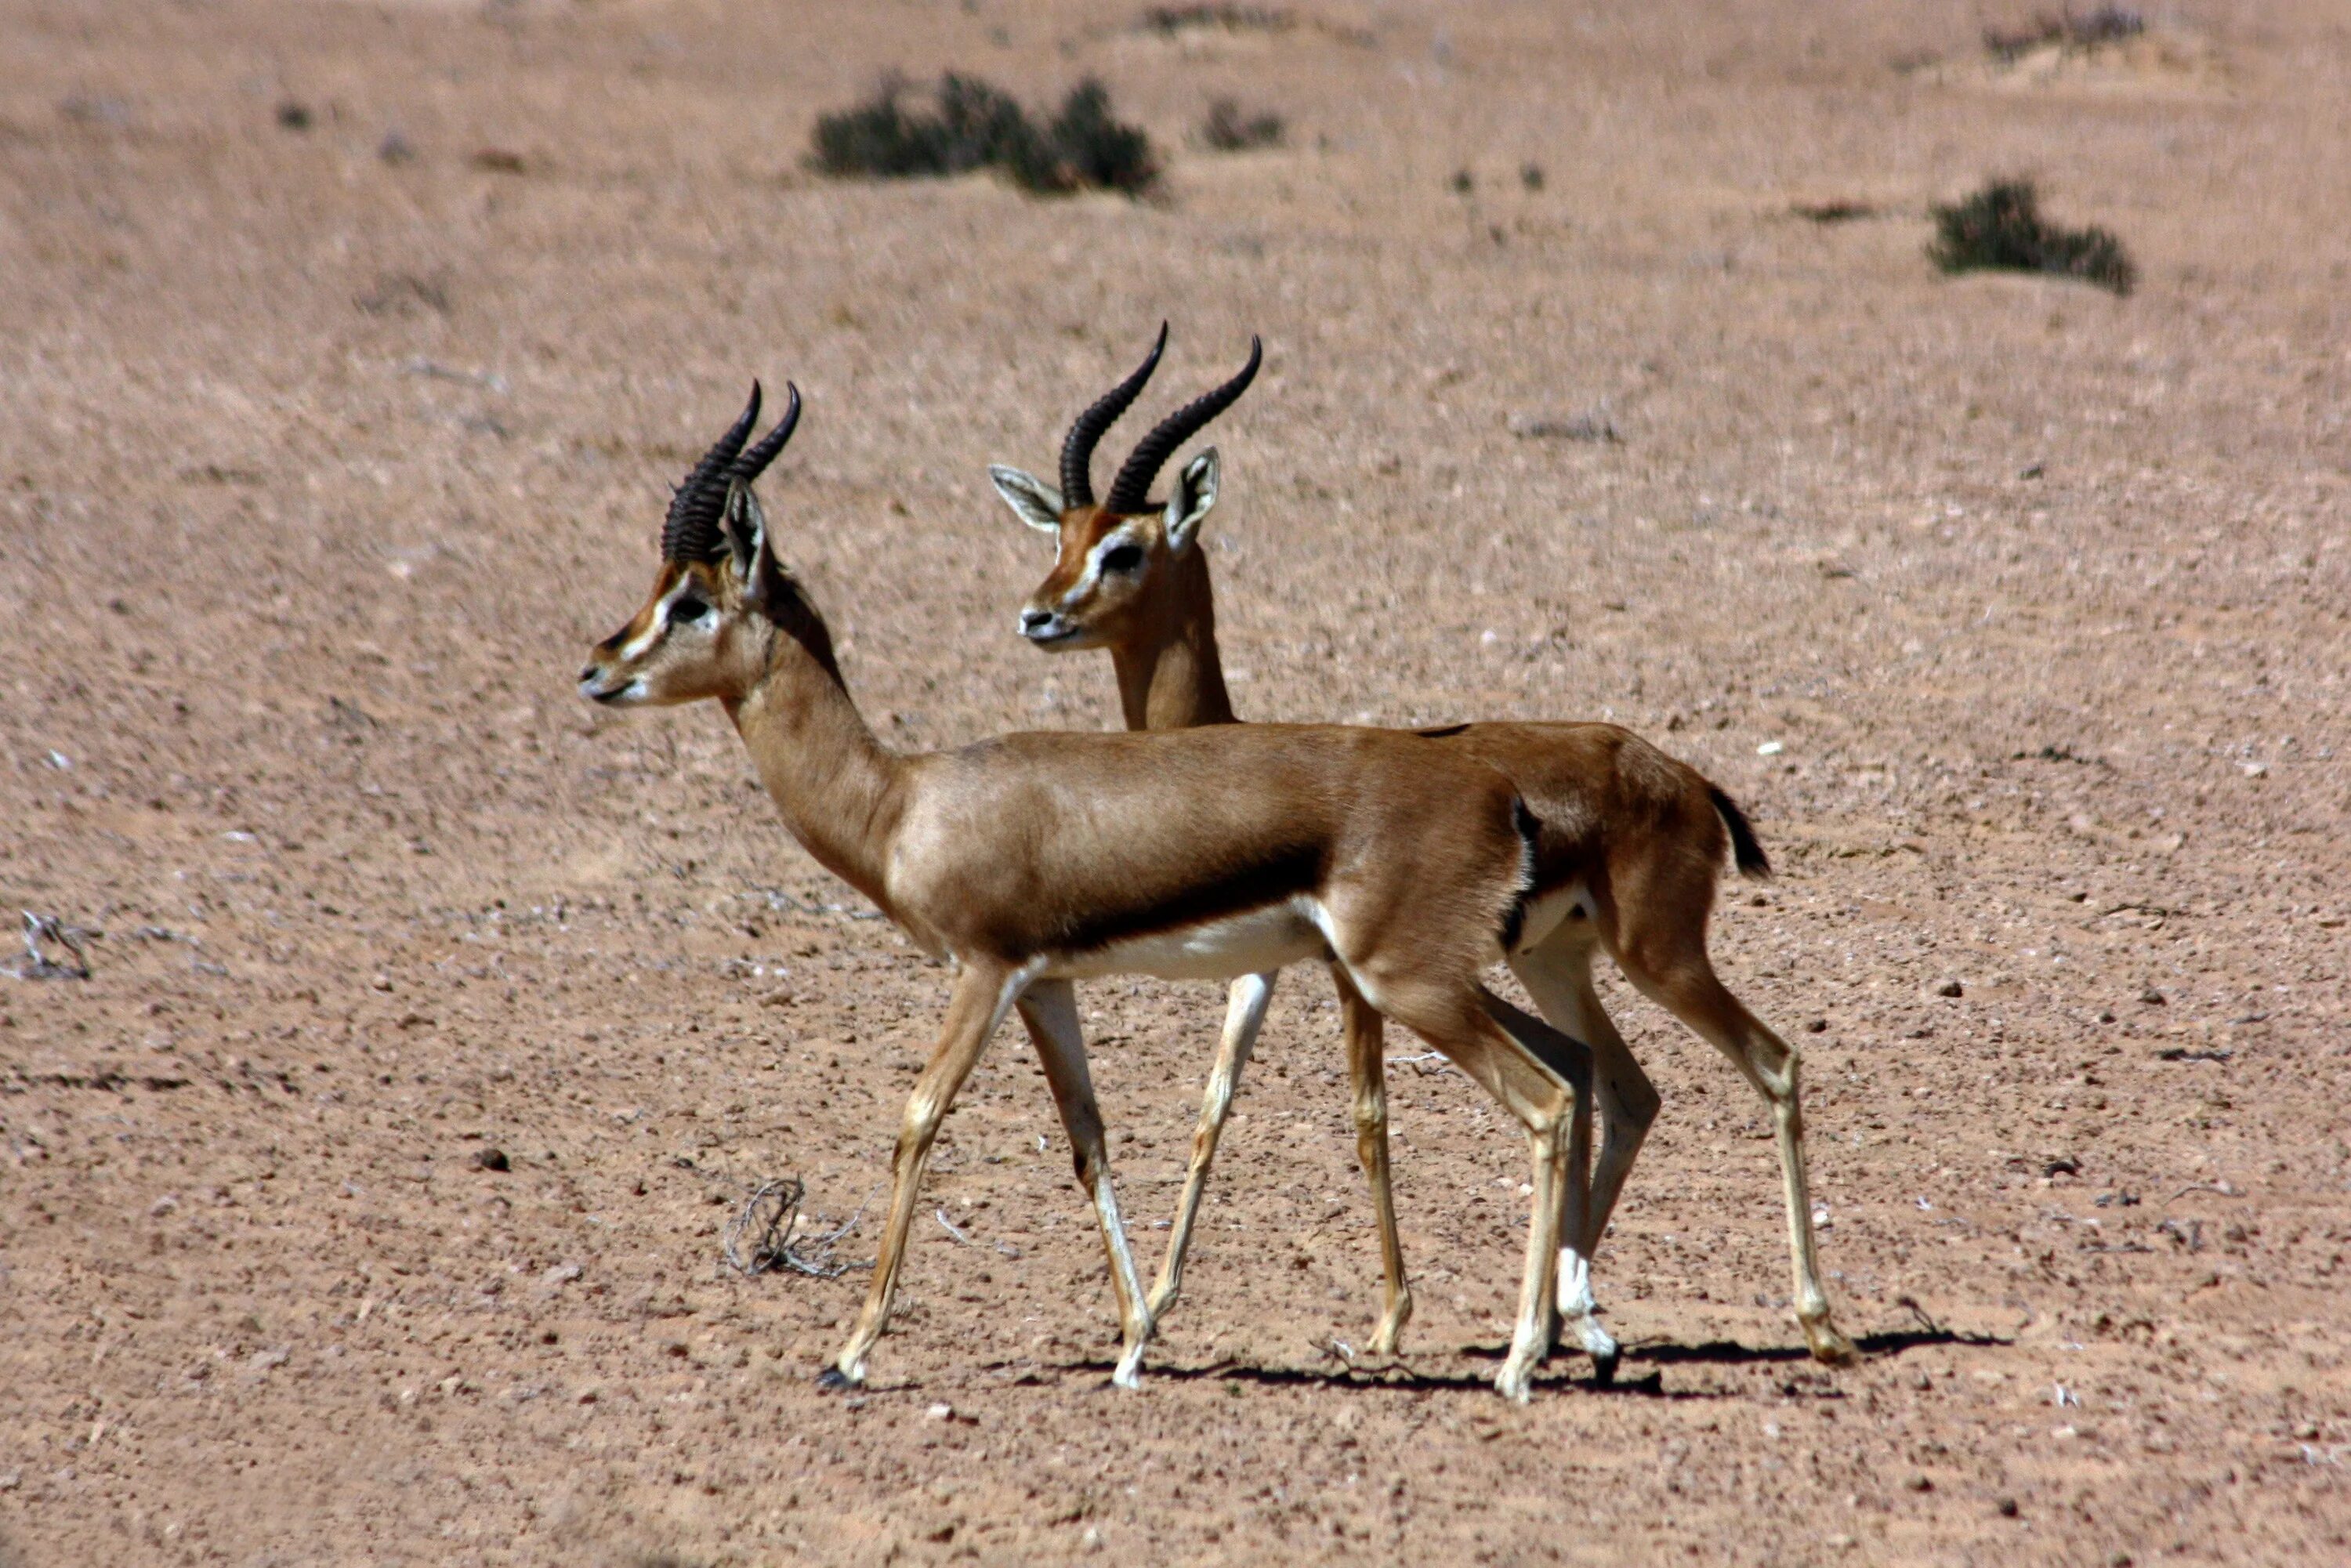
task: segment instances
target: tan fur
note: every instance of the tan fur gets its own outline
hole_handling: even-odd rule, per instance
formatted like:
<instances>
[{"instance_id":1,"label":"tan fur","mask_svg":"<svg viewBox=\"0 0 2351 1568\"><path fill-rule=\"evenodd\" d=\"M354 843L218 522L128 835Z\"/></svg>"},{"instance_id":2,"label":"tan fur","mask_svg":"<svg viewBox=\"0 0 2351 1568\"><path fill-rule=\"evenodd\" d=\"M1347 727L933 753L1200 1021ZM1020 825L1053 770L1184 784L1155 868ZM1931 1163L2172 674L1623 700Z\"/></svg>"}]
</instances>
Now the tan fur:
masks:
<instances>
[{"instance_id":1,"label":"tan fur","mask_svg":"<svg viewBox=\"0 0 2351 1568\"><path fill-rule=\"evenodd\" d=\"M1567 1242L1587 1268L1660 1101L1599 1004L1589 973L1594 950L1610 956L1635 986L1724 1052L1771 1105L1782 1160L1798 1316L1813 1354L1829 1362L1850 1358L1852 1344L1834 1326L1816 1261L1802 1148L1796 1050L1755 1019L1714 975L1706 936L1729 838L1704 777L1627 730L1609 724L1510 722L1447 727L1422 736L1437 752L1477 758L1510 779L1539 821L1537 894L1583 889L1576 912L1511 956L1510 964L1553 1027L1593 1046L1602 1137L1588 1212L1565 1218ZM1222 679L1207 554L1196 538L1176 549L1159 514L1123 517L1089 506L1063 515L1054 568L1029 598L1024 622L1048 613L1058 637L1039 643L1049 651L1102 647L1112 654L1126 724L1135 729L1237 723ZM1387 1188L1384 1103L1379 1055L1356 1044L1350 1030L1361 1152L1380 1219L1388 1303L1374 1343L1388 1350L1410 1309ZM1250 1044L1228 1027L1155 1302L1171 1301L1221 1119ZM1144 554L1138 570L1087 577L1095 547L1114 532L1136 541ZM1615 1344L1587 1312L1578 1326L1604 1371L1613 1367Z\"/></svg>"},{"instance_id":2,"label":"tan fur","mask_svg":"<svg viewBox=\"0 0 2351 1568\"><path fill-rule=\"evenodd\" d=\"M1421 1034L1501 1101L1531 1134L1534 1193L1517 1333L1497 1386L1521 1400L1548 1344L1560 1215L1581 1212L1590 1055L1582 1045L1497 1001L1479 982L1526 895L1528 849L1513 788L1468 751L1442 751L1405 734L1332 727L1218 727L1165 734L1013 735L940 754L898 755L878 742L845 690L821 617L774 558L758 503L737 485L726 510L731 549L716 563L664 564L645 609L596 649L581 678L583 695L618 706L717 700L734 723L789 828L813 856L871 899L926 948L961 967L940 1042L909 1097L876 1269L862 1314L832 1367L836 1382L858 1382L887 1318L925 1158L941 1118L996 1025L1017 1006L1040 1050L1110 1258L1126 1341L1117 1380L1131 1384L1157 1316L1134 1279L1066 979L1126 931L1210 931L1235 907L1295 913L1309 938L1378 1012ZM664 619L664 605L684 593L709 608L696 620Z\"/></svg>"}]
</instances>

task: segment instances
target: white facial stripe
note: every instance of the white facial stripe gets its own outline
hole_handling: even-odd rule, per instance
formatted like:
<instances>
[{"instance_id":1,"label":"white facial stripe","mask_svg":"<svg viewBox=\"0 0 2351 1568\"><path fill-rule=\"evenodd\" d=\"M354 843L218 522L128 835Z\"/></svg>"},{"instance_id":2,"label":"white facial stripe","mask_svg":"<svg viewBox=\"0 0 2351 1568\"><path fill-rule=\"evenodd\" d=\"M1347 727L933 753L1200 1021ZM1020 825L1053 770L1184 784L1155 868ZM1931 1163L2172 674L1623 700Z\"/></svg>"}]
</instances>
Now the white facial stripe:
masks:
<instances>
[{"instance_id":1,"label":"white facial stripe","mask_svg":"<svg viewBox=\"0 0 2351 1568\"><path fill-rule=\"evenodd\" d=\"M1105 537L1089 555L1086 571L1079 582L1064 597L1064 603L1073 601L1079 595L1097 583L1102 576L1103 557L1122 545L1147 548L1136 530L1131 528L1123 528Z\"/></svg>"},{"instance_id":2,"label":"white facial stripe","mask_svg":"<svg viewBox=\"0 0 2351 1568\"><path fill-rule=\"evenodd\" d=\"M672 608L680 598L700 597L691 579L681 579L679 582L657 605L647 629L619 650L619 657L624 662L635 660L650 651L670 627Z\"/></svg>"}]
</instances>

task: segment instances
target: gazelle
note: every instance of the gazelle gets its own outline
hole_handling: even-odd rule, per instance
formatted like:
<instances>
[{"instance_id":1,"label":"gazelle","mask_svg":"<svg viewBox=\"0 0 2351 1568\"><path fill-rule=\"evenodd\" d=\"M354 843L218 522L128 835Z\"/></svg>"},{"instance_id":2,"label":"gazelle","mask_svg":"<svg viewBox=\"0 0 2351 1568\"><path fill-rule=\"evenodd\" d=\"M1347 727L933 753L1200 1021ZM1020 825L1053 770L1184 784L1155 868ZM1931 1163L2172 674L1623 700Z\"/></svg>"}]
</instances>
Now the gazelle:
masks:
<instances>
[{"instance_id":1,"label":"gazelle","mask_svg":"<svg viewBox=\"0 0 2351 1568\"><path fill-rule=\"evenodd\" d=\"M1604 723L1459 724L1417 732L1447 751L1485 761L1511 780L1538 821L1535 917L1507 956L1510 967L1552 1026L1592 1047L1602 1136L1586 1212L1564 1216L1558 1294L1603 1380L1613 1375L1619 1347L1600 1323L1590 1287L1590 1260L1661 1101L1602 1007L1590 973L1594 951L1604 951L1635 987L1725 1053L1771 1105L1782 1166L1799 1323L1816 1359L1838 1363L1853 1356L1819 1279L1802 1143L1798 1051L1756 1019L1715 976L1707 947L1708 926L1726 849L1742 874L1769 876L1769 862L1736 802L1700 774L1622 727ZM1166 326L1138 370L1078 417L1062 445L1059 489L1013 467L991 466L995 486L1021 520L1057 539L1057 561L1019 613L1020 632L1042 650L1108 649L1130 731L1235 724L1221 673L1202 525L1217 498L1221 465L1213 445L1183 465L1164 503L1147 498L1157 473L1176 450L1244 392L1261 361L1258 342L1240 373L1155 426L1120 469L1107 499L1096 504L1089 477L1092 449L1155 370L1166 340ZM1388 1186L1384 1071L1378 1017L1352 999L1340 984L1362 1163L1371 1185L1382 1246L1386 1302L1373 1347L1390 1353L1411 1308ZM1174 1299L1207 1169L1276 977L1268 971L1235 981L1153 1308L1163 1311Z\"/></svg>"},{"instance_id":2,"label":"gazelle","mask_svg":"<svg viewBox=\"0 0 2351 1568\"><path fill-rule=\"evenodd\" d=\"M1583 1213L1590 1051L1487 991L1479 976L1520 938L1530 914L1535 827L1508 781L1468 752L1395 732L1332 727L1228 727L1144 735L1014 734L947 752L898 754L879 743L846 689L824 619L784 565L753 485L794 429L799 394L774 432L745 452L760 401L755 385L749 407L694 468L671 503L653 591L627 625L596 647L579 681L584 697L614 707L716 700L732 720L790 832L815 859L873 902L923 949L959 965L941 1037L910 1094L893 1158L892 1192L872 1283L858 1322L822 1380L832 1387L859 1383L889 1314L923 1168L942 1116L998 1024L1017 1009L1038 1050L1105 1245L1123 1334L1115 1381L1132 1387L1154 1324L1120 1218L1070 980L1116 972L1222 978L1318 956L1333 965L1365 1004L1419 1033L1499 1100L1530 1134L1533 1197L1516 1330L1496 1386L1521 1401L1548 1347L1560 1215Z\"/></svg>"}]
</instances>

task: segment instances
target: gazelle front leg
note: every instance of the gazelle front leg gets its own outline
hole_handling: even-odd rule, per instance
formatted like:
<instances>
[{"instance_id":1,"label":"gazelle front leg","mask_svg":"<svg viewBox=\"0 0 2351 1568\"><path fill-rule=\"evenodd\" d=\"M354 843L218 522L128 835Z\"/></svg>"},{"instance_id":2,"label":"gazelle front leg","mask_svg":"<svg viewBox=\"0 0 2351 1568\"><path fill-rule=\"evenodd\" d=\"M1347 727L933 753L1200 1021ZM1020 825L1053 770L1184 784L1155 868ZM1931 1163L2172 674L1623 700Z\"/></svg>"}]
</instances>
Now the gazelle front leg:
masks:
<instances>
[{"instance_id":1,"label":"gazelle front leg","mask_svg":"<svg viewBox=\"0 0 2351 1568\"><path fill-rule=\"evenodd\" d=\"M1600 1140L1586 1213L1563 1217L1557 1290L1562 1327L1571 1327L1594 1364L1595 1377L1604 1384L1613 1378L1622 1353L1616 1339L1601 1324L1591 1282L1593 1262L1630 1168L1661 1106L1660 1097L1606 1015L1591 980L1592 942L1577 940L1564 929L1531 952L1512 956L1510 966L1547 1023L1592 1047L1594 1060L1593 1100L1600 1124Z\"/></svg>"},{"instance_id":2,"label":"gazelle front leg","mask_svg":"<svg viewBox=\"0 0 2351 1568\"><path fill-rule=\"evenodd\" d=\"M1402 1331L1413 1313L1413 1304L1395 1219L1390 1174L1384 1050L1384 1032L1382 1016L1366 1002L1340 966L1332 965L1332 975L1339 995L1351 1082L1359 1159L1370 1186L1379 1233L1384 1273L1384 1311L1368 1347L1374 1354L1395 1355Z\"/></svg>"},{"instance_id":3,"label":"gazelle front leg","mask_svg":"<svg viewBox=\"0 0 2351 1568\"><path fill-rule=\"evenodd\" d=\"M1186 1253L1210 1166L1238 1086L1238 1077L1249 1060L1279 971L1240 977L1230 984L1227 1017L1217 1051L1207 1080L1190 1161L1162 1267L1148 1300L1148 1316L1155 1325L1178 1294Z\"/></svg>"},{"instance_id":4,"label":"gazelle front leg","mask_svg":"<svg viewBox=\"0 0 2351 1568\"><path fill-rule=\"evenodd\" d=\"M1126 1389L1139 1386L1139 1368L1156 1315L1144 1306L1143 1291L1113 1192L1103 1128L1091 1079L1071 984L1064 979L1039 981L1020 999L1019 1009L1037 1049L1071 1145L1077 1178L1094 1207L1110 1269L1123 1330L1123 1349L1113 1383Z\"/></svg>"},{"instance_id":5,"label":"gazelle front leg","mask_svg":"<svg viewBox=\"0 0 2351 1568\"><path fill-rule=\"evenodd\" d=\"M883 1331L891 1310L925 1166L944 1114L1000 1020L1027 982L1027 975L998 964L967 963L956 983L938 1044L910 1093L893 1159L890 1205L866 1301L852 1332L831 1367L819 1376L820 1388L847 1388L864 1382L868 1355Z\"/></svg>"}]
</instances>

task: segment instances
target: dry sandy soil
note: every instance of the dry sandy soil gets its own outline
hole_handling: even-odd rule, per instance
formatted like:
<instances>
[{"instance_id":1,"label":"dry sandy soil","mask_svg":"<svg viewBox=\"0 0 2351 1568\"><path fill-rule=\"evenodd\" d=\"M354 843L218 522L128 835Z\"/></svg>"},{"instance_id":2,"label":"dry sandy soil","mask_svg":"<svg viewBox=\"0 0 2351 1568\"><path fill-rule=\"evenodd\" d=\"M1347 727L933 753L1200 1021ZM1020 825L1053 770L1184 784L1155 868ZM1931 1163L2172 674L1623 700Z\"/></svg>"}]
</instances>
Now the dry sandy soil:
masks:
<instances>
[{"instance_id":1,"label":"dry sandy soil","mask_svg":"<svg viewBox=\"0 0 2351 1568\"><path fill-rule=\"evenodd\" d=\"M2351 1554L2346 730L2350 35L2328 5L2165 6L2157 47L1991 71L1966 7L1298 5L1290 26L1143 31L1137 5L5 2L0 24L0 900L94 929L92 979L0 981L0 1562L47 1563L728 1563L988 1561L2291 1563ZM1278 998L1180 1306L1138 1396L1105 1388L1115 1336L1098 1247L1026 1042L1000 1039L947 1124L895 1324L859 1398L813 1388L864 1281L734 1276L718 1245L747 1184L796 1174L831 1222L873 1193L946 980L786 841L718 712L585 712L571 673L643 592L666 489L758 375L799 380L812 412L765 491L877 727L907 747L1114 721L1106 666L1022 646L1011 613L1047 560L985 486L991 459L1048 469L1069 414L1129 363L1164 315L1176 337L1146 413L1223 374L1262 331L1270 368L1218 432L1228 475L1212 544L1238 704L1260 717L1616 716L1702 766L1750 805L1782 875L1726 891L1716 950L1732 985L1802 1043L1826 1261L1864 1362L1829 1372L1800 1357L1760 1103L1692 1036L1609 981L1667 1101L1600 1270L1629 1360L1613 1390L1562 1356L1524 1409L1485 1389L1516 1286L1523 1146L1459 1076L1395 1068L1400 1197L1421 1305L1401 1363L1357 1362L1377 1282L1326 983L1301 974ZM990 180L835 186L801 168L810 124L888 69L976 68L1036 101L1097 72L1167 152L1165 199L1031 201ZM1100 983L1083 991L1128 1211L1147 1244L1173 1194L1219 1005L1214 987ZM2059 215L2116 229L2144 269L2132 298L2045 280L1938 277L1922 257L1929 202L2022 170ZM1288 116L1286 148L1220 157L1186 140L1217 95ZM1619 443L1519 434L1599 411Z\"/></svg>"}]
</instances>

